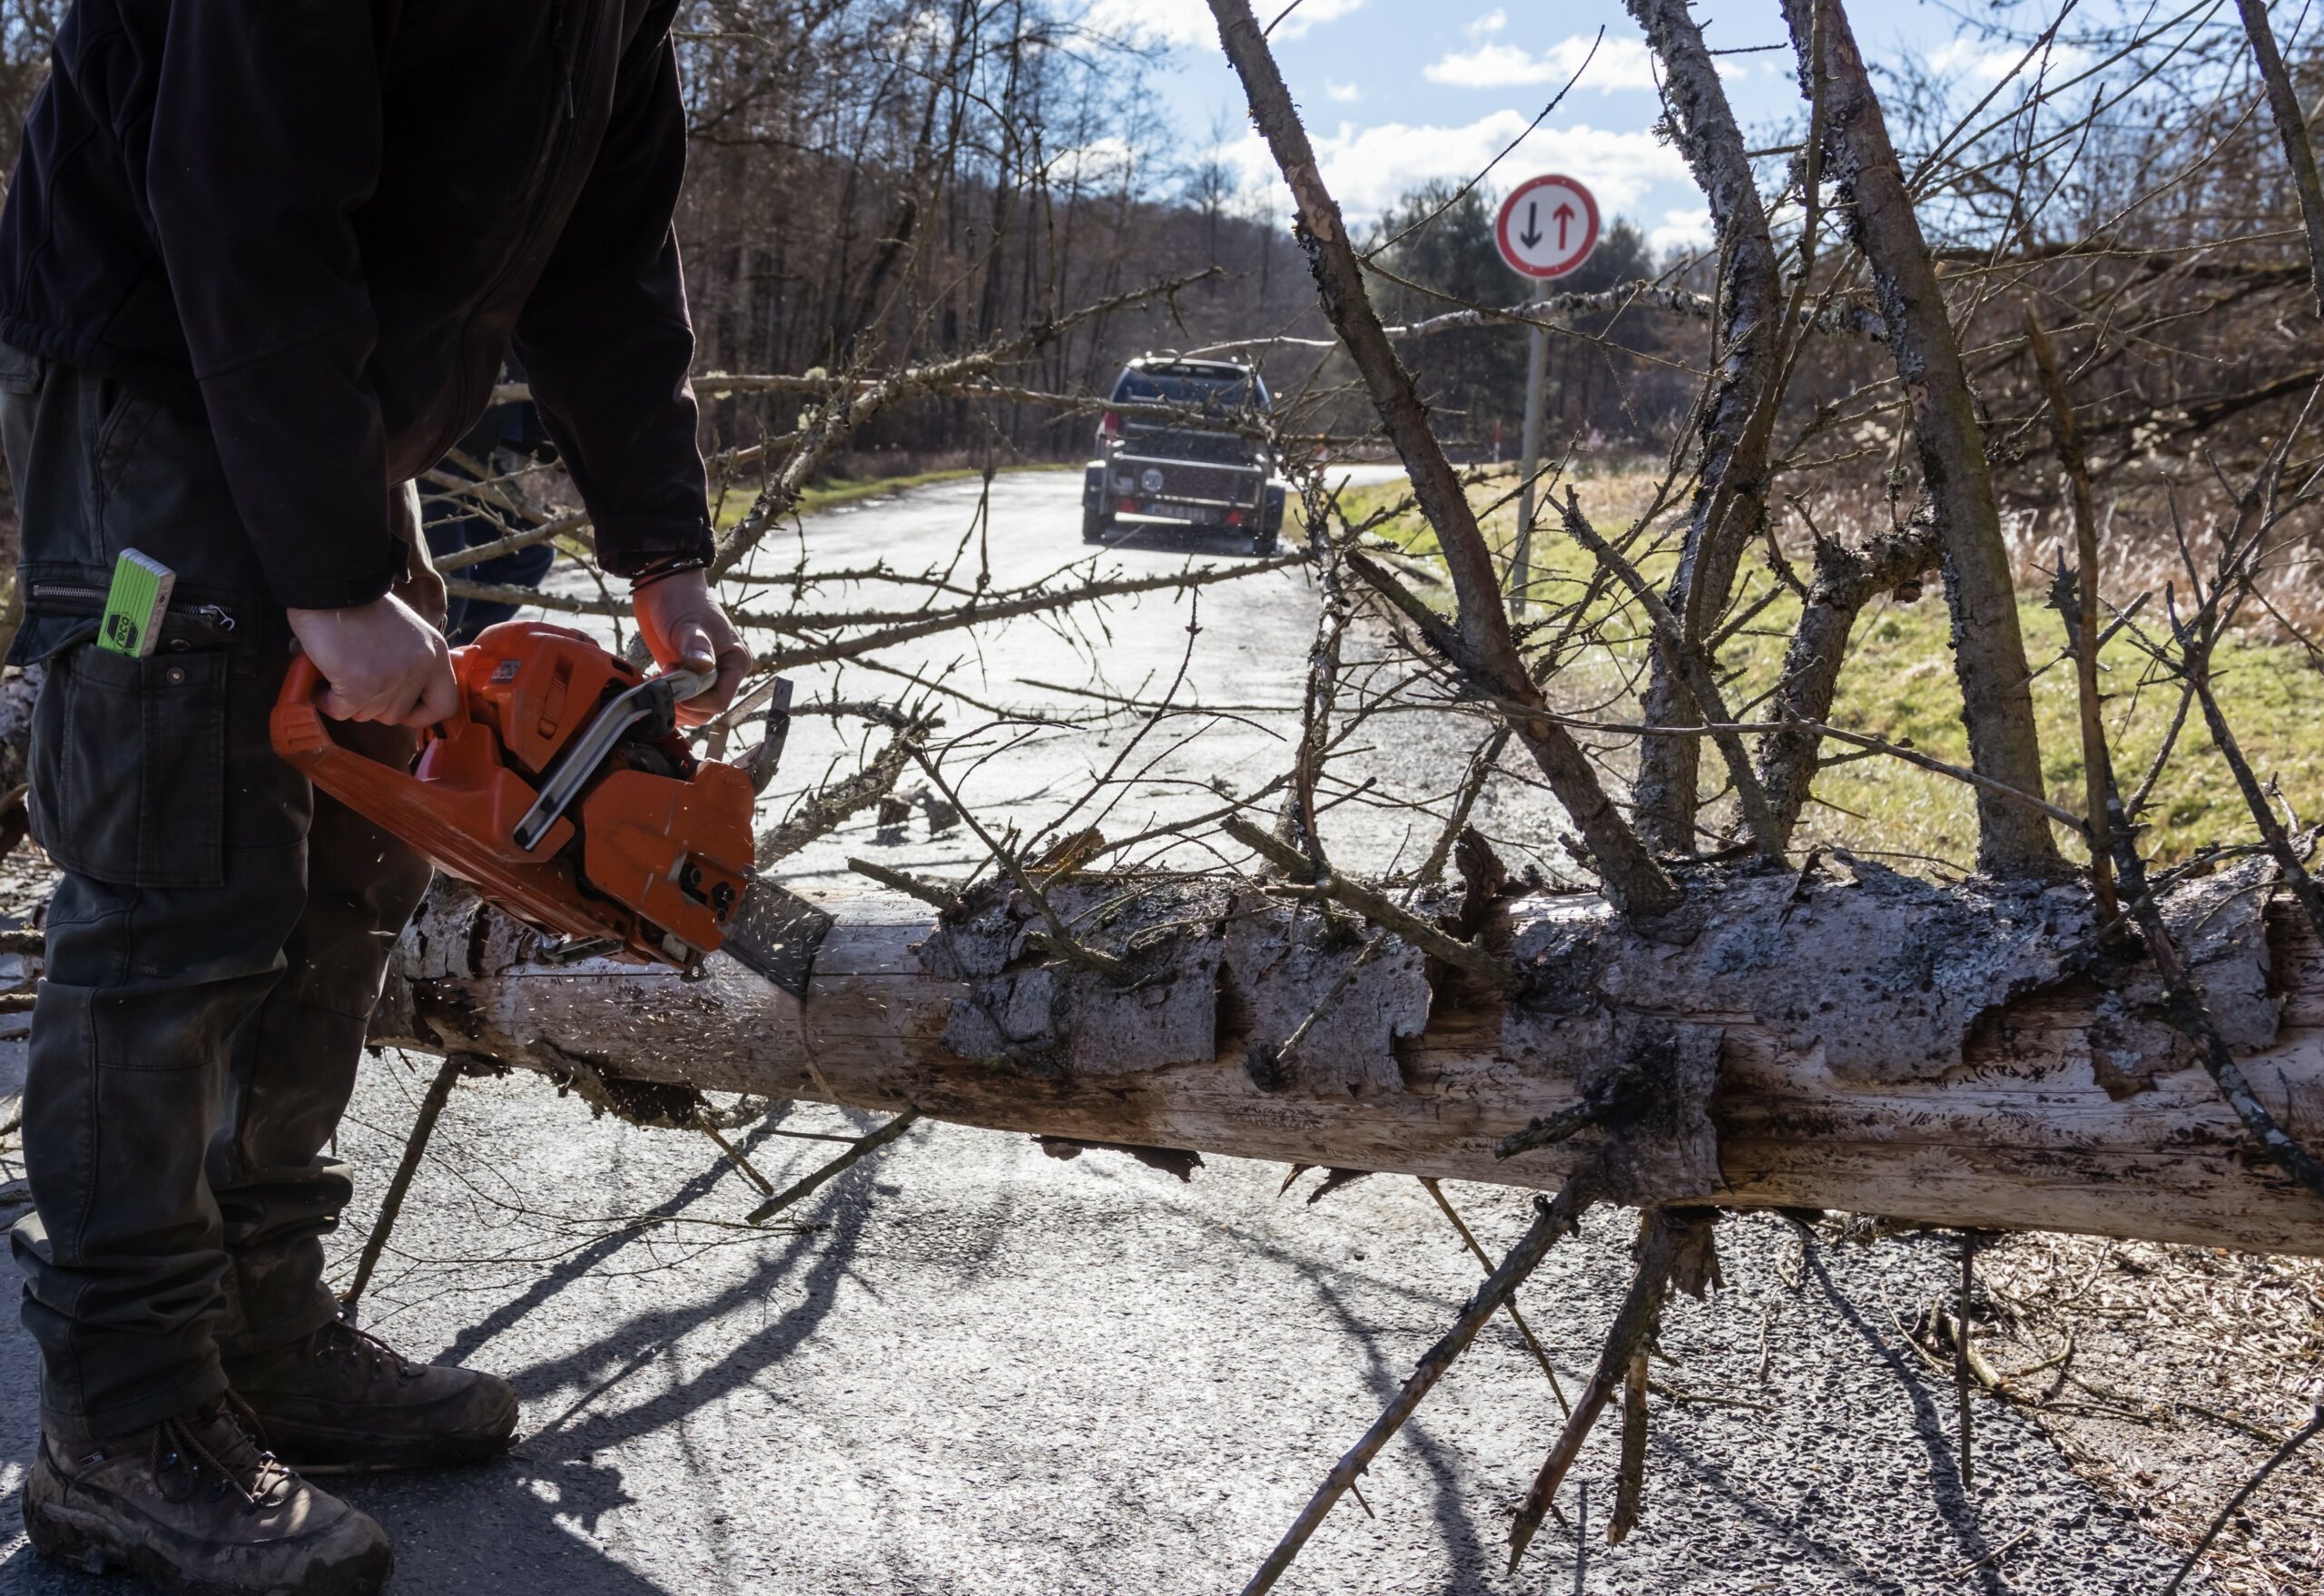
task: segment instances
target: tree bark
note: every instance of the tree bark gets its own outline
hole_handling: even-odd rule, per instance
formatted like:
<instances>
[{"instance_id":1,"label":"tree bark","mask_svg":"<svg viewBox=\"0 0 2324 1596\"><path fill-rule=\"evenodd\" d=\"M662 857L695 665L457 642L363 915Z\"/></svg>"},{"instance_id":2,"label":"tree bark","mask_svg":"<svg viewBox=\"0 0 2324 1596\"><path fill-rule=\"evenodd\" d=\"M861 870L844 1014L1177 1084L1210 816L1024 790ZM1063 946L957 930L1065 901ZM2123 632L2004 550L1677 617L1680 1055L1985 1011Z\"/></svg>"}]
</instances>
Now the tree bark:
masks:
<instances>
[{"instance_id":1,"label":"tree bark","mask_svg":"<svg viewBox=\"0 0 2324 1596\"><path fill-rule=\"evenodd\" d=\"M1973 766L1981 775L2037 797L2044 787L2014 579L1975 404L1931 255L1866 67L1840 0L1784 0L1805 93L1824 97L1827 152L1853 237L1870 263L1896 368L1906 395L1923 476L1940 537ZM1990 792L1978 793L1980 868L2003 875L2053 873L2061 860L2047 821L2028 807ZM1822 83L1815 83L1814 41L1820 29Z\"/></svg>"},{"instance_id":2,"label":"tree bark","mask_svg":"<svg viewBox=\"0 0 2324 1596\"><path fill-rule=\"evenodd\" d=\"M1670 600L1689 645L1700 645L1729 596L1741 553L1761 531L1775 407L1769 400L1782 365L1783 290L1775 250L1743 137L1687 0L1626 0L1664 67L1663 93L1679 143L1709 205L1723 262L1718 315L1718 360L1701 412L1699 478ZM1668 853L1696 852L1699 738L1649 735L1643 740L1632 801L1640 833L1649 845ZM1649 724L1695 724L1699 721L1673 663L1658 654L1643 702Z\"/></svg>"},{"instance_id":3,"label":"tree bark","mask_svg":"<svg viewBox=\"0 0 2324 1596\"><path fill-rule=\"evenodd\" d=\"M1860 549L1818 535L1815 545L1813 585L1786 653L1779 695L1787 725L1763 741L1759 763L1762 784L1781 834L1788 840L1810 796L1823 738L1814 728L1829 721L1850 635L1864 606L1879 596L1914 583L1938 560L1940 552L1933 525L1916 520L1901 529L1872 536Z\"/></svg>"},{"instance_id":4,"label":"tree bark","mask_svg":"<svg viewBox=\"0 0 2324 1596\"><path fill-rule=\"evenodd\" d=\"M1764 871L1704 885L1701 931L1688 945L1642 941L1596 899L1538 895L1494 906L1482 940L1511 953L1530 984L1507 1000L1475 990L1393 938L1386 954L1329 918L1212 884L1178 882L1094 938L1136 970L1128 984L1038 960L1023 933L1039 921L993 891L944 918L898 894L828 897L836 916L804 1007L723 960L699 982L612 963L556 967L531 961L532 936L461 895L440 891L408 935L373 1039L536 1069L614 1103L683 1088L822 1099L1016 1132L1554 1189L1585 1158L1615 1170L1614 1201L1836 1208L1974 1228L2062 1230L2290 1253L2324 1254L2324 1205L2266 1161L2184 1040L2157 1017L2164 996L2150 965L2107 962L2080 889L1936 887L1850 861L1830 873ZM2228 875L2171 898L2171 913L2252 1089L2284 1128L2311 1147L2324 1141L2324 954L2299 916L2265 911L2266 883ZM1503 1160L1497 1142L1583 1099L1593 1104L1591 1129ZM1138 891L1111 881L1049 893L1081 927Z\"/></svg>"},{"instance_id":5,"label":"tree bark","mask_svg":"<svg viewBox=\"0 0 2324 1596\"><path fill-rule=\"evenodd\" d=\"M2319 315L2324 315L2324 188L2305 115L2271 29L2265 0L2238 0L2240 15L2256 64L2266 85L2270 103L2300 205L2310 261L2311 288L2316 297Z\"/></svg>"}]
</instances>

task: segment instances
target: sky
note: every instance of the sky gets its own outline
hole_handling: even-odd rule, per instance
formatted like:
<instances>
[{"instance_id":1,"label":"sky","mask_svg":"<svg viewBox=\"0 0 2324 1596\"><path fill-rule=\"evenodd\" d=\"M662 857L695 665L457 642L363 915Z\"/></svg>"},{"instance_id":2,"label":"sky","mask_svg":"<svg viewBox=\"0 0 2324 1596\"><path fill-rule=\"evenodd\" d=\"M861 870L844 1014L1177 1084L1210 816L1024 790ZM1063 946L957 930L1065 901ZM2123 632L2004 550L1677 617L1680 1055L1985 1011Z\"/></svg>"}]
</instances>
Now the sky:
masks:
<instances>
[{"instance_id":1,"label":"sky","mask_svg":"<svg viewBox=\"0 0 2324 1596\"><path fill-rule=\"evenodd\" d=\"M1597 196L1601 214L1633 220L1659 250L1708 239L1708 215L1679 154L1650 132L1660 110L1644 39L1619 0L1559 0L1553 4L1493 4L1492 0L1304 0L1270 37L1324 162L1325 180L1352 218L1369 220L1427 179L1472 177L1521 133L1586 57L1590 64L1555 113L1496 166L1483 186L1494 201L1529 175L1554 172L1581 180ZM1206 0L1094 0L1088 24L1169 48L1155 83L1180 133L1199 146L1216 145L1253 203L1281 193L1280 213L1290 208L1265 148L1249 129L1238 85L1220 50ZM1956 15L1934 0L1856 0L1849 9L1861 43L1874 62L1910 53L1969 83L2000 76L2018 53L1963 37ZM1787 48L1719 56L1720 70L1748 139L1774 135L1801 106ZM1786 44L1777 0L1712 0L1698 9L1714 52ZM1285 0L1253 0L1265 22Z\"/></svg>"}]
</instances>

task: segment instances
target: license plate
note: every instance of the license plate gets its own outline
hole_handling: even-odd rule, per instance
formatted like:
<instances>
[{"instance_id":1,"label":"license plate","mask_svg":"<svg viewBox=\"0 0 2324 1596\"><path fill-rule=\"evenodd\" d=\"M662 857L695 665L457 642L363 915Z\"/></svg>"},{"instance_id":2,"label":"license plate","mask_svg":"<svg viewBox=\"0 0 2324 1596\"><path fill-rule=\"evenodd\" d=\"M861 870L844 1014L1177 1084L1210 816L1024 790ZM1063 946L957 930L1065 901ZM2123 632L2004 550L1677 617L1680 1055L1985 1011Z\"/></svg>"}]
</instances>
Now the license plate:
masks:
<instances>
[{"instance_id":1,"label":"license plate","mask_svg":"<svg viewBox=\"0 0 2324 1596\"><path fill-rule=\"evenodd\" d=\"M1167 517L1195 525L1207 526L1216 524L1220 514L1214 507L1154 503L1150 502L1143 507L1141 513L1157 517Z\"/></svg>"}]
</instances>

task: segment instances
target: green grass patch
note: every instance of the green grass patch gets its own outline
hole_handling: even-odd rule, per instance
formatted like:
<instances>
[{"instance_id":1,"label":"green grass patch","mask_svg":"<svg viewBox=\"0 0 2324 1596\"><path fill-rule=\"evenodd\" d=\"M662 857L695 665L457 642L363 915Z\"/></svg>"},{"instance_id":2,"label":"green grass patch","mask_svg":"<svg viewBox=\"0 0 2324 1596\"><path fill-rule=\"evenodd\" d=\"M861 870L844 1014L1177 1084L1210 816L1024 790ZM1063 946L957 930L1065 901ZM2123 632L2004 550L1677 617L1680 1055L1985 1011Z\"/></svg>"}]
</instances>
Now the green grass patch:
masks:
<instances>
[{"instance_id":1,"label":"green grass patch","mask_svg":"<svg viewBox=\"0 0 2324 1596\"><path fill-rule=\"evenodd\" d=\"M961 467L932 469L915 473L859 479L838 478L811 483L802 493L795 510L802 515L938 484L978 478L981 474L978 468ZM743 485L729 490L714 507L714 521L719 530L727 530L741 520L756 497L754 489ZM1081 469L1080 462L1027 464L1004 468L995 475Z\"/></svg>"},{"instance_id":2,"label":"green grass patch","mask_svg":"<svg viewBox=\"0 0 2324 1596\"><path fill-rule=\"evenodd\" d=\"M1963 766L1969 761L1942 592L1933 581L1925 596L1910 605L1886 598L1866 608L1853 630L1833 724L1914 747ZM1966 866L1974 858L1974 798L1965 784L1877 755L1822 772L1798 840ZM2227 718L2261 780L2274 779L2303 819L2324 803L2324 683L2299 646L2240 635L2221 645L2214 668ZM2169 861L2207 844L2251 842L2255 832L2242 800L2197 710L2190 712L2147 814L2149 851ZM2076 813L2085 808L2077 699L2060 618L2033 594L2020 594L2020 623L2036 675L2033 689L2049 800ZM2179 709L2180 693L2125 635L2102 651L2106 727L2125 793L2142 781ZM1642 617L1621 614L1611 595L1598 600L1610 647L1590 651L1555 680L1560 702L1610 720L1634 719L1639 706L1628 685L1643 677ZM1775 686L1798 603L1785 594L1722 649L1729 706L1747 718L1763 718L1751 704ZM1644 471L1610 471L1572 479L1586 512L1610 538L1627 529L1651 501L1654 478ZM1592 561L1543 515L1532 556L1539 596L1566 604L1585 591ZM1488 539L1505 558L1514 534L1513 471L1504 470L1471 488ZM1438 559L1434 534L1408 508L1374 529L1414 560ZM1667 581L1683 503L1657 525L1655 544L1638 562L1650 579ZM1342 501L1352 521L1398 503L1401 484L1350 491ZM1777 585L1761 560L1748 568L1741 588L1747 603ZM1707 783L1724 778L1715 754L1702 760ZM1432 603L1451 604L1450 586L1425 589Z\"/></svg>"}]
</instances>

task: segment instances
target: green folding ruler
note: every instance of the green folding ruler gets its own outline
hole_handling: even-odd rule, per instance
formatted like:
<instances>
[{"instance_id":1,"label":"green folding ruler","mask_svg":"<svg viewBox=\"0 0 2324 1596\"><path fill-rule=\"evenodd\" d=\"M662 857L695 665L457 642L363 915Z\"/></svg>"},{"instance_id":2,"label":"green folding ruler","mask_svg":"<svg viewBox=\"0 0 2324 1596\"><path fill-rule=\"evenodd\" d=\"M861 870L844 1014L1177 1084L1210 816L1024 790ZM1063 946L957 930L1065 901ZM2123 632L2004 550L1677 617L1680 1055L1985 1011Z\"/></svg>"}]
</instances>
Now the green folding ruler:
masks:
<instances>
[{"instance_id":1,"label":"green folding ruler","mask_svg":"<svg viewBox=\"0 0 2324 1596\"><path fill-rule=\"evenodd\" d=\"M152 655L173 590L175 574L168 567L135 550L124 550L117 561L96 641L100 648L134 657Z\"/></svg>"}]
</instances>

